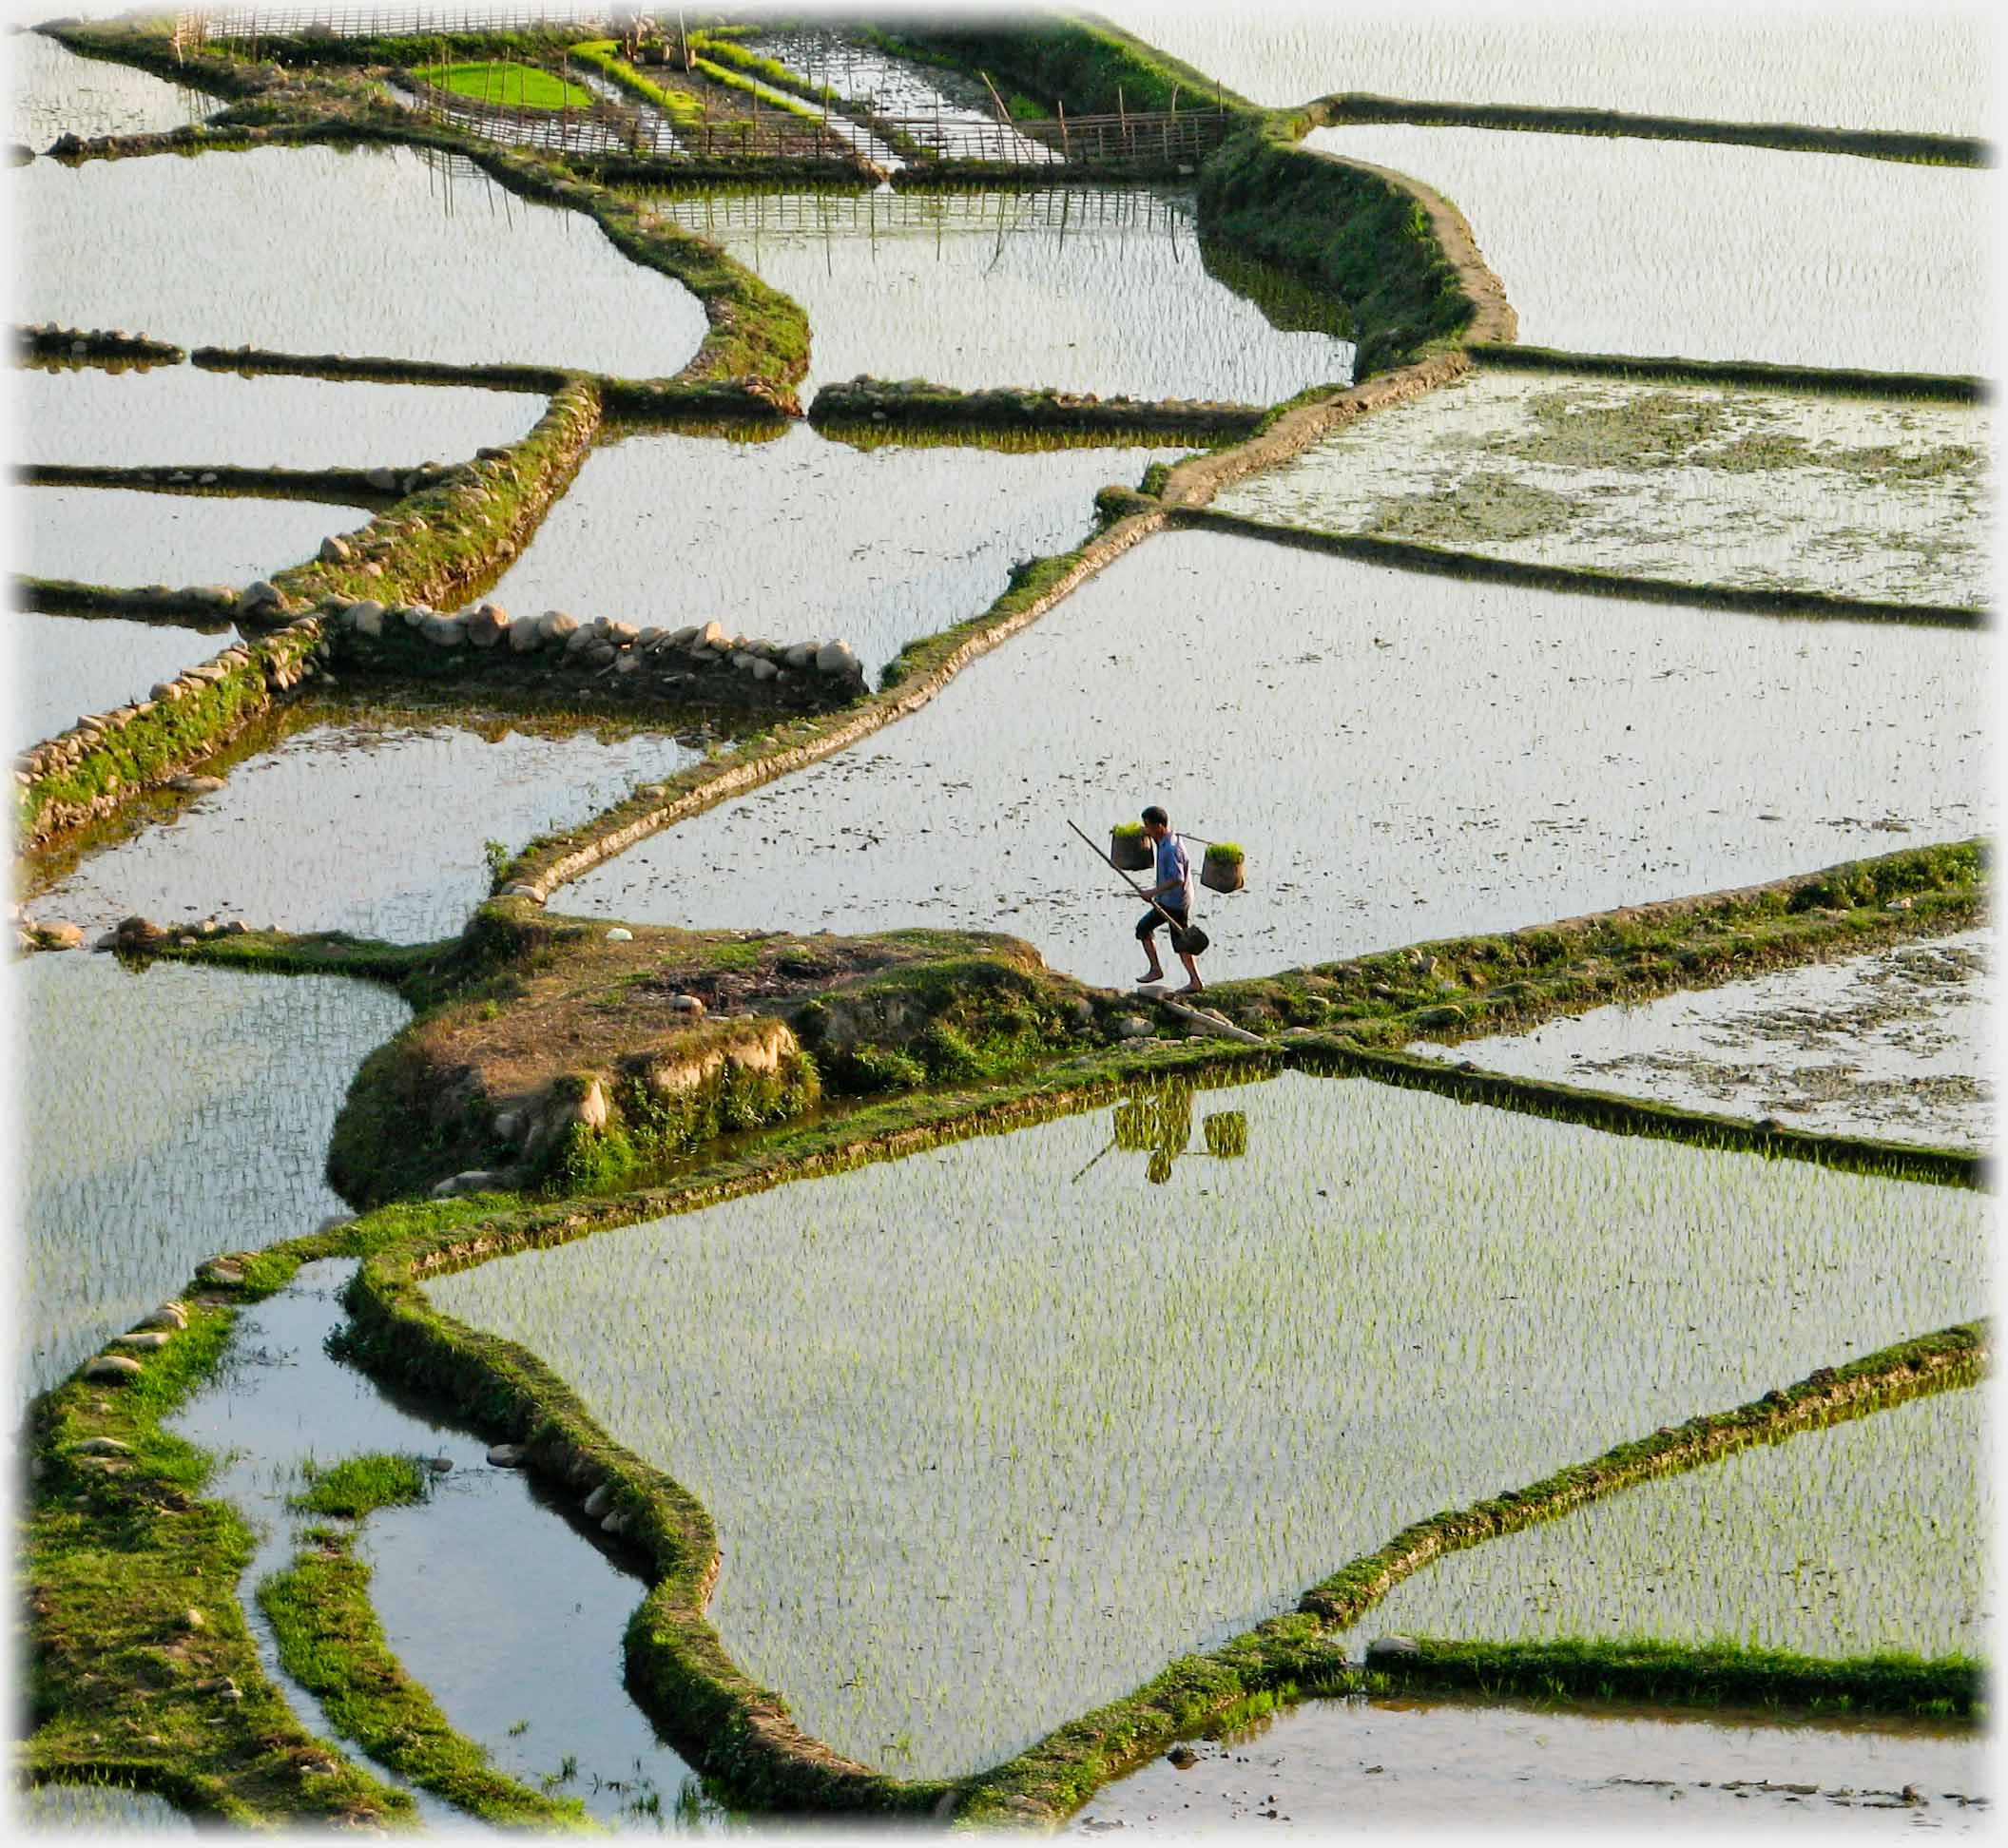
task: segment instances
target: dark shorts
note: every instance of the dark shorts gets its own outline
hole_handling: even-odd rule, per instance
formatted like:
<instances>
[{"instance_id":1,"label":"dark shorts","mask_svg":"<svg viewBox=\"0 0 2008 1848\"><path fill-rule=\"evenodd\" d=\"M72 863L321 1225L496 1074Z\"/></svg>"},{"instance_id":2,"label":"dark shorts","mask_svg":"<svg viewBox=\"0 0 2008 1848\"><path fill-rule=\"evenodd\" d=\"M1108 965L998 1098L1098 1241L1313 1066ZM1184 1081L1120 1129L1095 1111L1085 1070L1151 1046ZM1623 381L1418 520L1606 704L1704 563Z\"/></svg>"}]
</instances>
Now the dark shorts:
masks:
<instances>
[{"instance_id":1,"label":"dark shorts","mask_svg":"<svg viewBox=\"0 0 2008 1848\"><path fill-rule=\"evenodd\" d=\"M1135 935L1140 942L1147 942L1160 928L1166 928L1168 914L1172 921L1170 928L1170 943L1174 953L1183 953L1186 948L1185 928L1188 922L1187 908L1166 905L1161 915L1157 909L1149 912L1137 921Z\"/></svg>"}]
</instances>

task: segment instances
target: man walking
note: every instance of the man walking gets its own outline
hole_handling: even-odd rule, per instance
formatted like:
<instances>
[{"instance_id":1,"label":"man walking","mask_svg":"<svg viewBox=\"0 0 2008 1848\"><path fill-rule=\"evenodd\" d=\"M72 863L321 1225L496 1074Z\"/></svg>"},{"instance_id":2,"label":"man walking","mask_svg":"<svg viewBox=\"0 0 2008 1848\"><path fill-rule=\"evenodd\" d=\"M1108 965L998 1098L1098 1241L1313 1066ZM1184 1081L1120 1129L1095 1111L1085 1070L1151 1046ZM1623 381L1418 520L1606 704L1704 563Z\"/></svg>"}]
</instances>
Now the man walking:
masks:
<instances>
[{"instance_id":1,"label":"man walking","mask_svg":"<svg viewBox=\"0 0 2008 1848\"><path fill-rule=\"evenodd\" d=\"M1194 956L1187 948L1186 933L1190 914L1193 876L1188 854L1181 838L1170 830L1166 810L1154 804L1141 811L1145 836L1154 843L1157 884L1148 895L1156 903L1138 922L1135 933L1149 959L1149 967L1139 985L1155 984L1165 980L1154 934L1170 918L1169 935L1172 949L1182 962L1189 979L1180 993L1194 994L1205 990Z\"/></svg>"}]
</instances>

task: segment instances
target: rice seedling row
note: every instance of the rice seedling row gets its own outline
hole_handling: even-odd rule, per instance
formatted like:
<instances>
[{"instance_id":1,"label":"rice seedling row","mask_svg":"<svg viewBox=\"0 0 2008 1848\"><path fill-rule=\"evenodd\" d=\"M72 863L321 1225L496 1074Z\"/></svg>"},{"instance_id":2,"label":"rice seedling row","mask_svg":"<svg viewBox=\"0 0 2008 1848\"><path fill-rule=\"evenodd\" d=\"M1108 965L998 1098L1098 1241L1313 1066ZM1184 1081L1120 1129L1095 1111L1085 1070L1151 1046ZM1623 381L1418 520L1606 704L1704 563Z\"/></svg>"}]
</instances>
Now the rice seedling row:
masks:
<instances>
[{"instance_id":1,"label":"rice seedling row","mask_svg":"<svg viewBox=\"0 0 2008 1848\"><path fill-rule=\"evenodd\" d=\"M692 1489L718 1518L725 1562L711 1611L729 1648L839 1750L911 1776L972 1771L1144 1679L1169 1657L1215 1643L1290 1603L1314 1576L1431 1510L1535 1476L1619 1438L1970 1311L1979 1286L1979 1203L1922 1189L1631 1143L1372 1087L1287 1076L1264 1088L1205 1094L1206 1114L1244 1113L1246 1153L1190 1121L1189 1094L913 1158L756 1200L513 1258L427 1285L447 1313L521 1341L555 1367L611 1433ZM906 1310L892 1326L868 1304L895 1273Z\"/></svg>"}]
</instances>

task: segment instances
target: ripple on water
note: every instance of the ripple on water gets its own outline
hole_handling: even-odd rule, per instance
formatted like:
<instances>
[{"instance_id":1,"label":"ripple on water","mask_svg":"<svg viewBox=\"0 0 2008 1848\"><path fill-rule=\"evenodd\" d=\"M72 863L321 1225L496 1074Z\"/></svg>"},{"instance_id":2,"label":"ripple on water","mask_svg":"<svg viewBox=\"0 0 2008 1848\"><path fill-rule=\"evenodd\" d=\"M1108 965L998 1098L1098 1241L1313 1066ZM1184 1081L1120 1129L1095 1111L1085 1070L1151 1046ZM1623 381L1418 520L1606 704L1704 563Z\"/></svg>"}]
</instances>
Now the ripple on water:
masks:
<instances>
[{"instance_id":1,"label":"ripple on water","mask_svg":"<svg viewBox=\"0 0 2008 1848\"><path fill-rule=\"evenodd\" d=\"M546 408L538 395L446 386L421 386L268 375L245 376L177 365L111 372L102 368L17 371L16 458L25 462L138 467L161 464L311 469L394 467L469 458L482 446L511 444L525 435Z\"/></svg>"},{"instance_id":2,"label":"ripple on water","mask_svg":"<svg viewBox=\"0 0 2008 1848\"><path fill-rule=\"evenodd\" d=\"M1003 452L974 447L848 447L797 425L777 440L753 442L667 434L636 435L591 452L573 485L492 594L516 613L552 606L672 627L717 617L727 628L782 640L846 638L872 677L908 643L981 613L1007 587L1014 563L1072 549L1095 530L1094 492L1110 481L1135 486L1156 452L1147 449L1063 449L1042 452ZM758 545L734 544L734 536L756 533Z\"/></svg>"},{"instance_id":3,"label":"ripple on water","mask_svg":"<svg viewBox=\"0 0 2008 1848\"><path fill-rule=\"evenodd\" d=\"M1930 373L1984 374L1991 347L1986 257L1993 177L1985 171L1793 151L1626 138L1391 125L1313 130L1308 146L1394 169L1426 183L1459 207L1517 315L1521 341L1574 351Z\"/></svg>"},{"instance_id":4,"label":"ripple on water","mask_svg":"<svg viewBox=\"0 0 2008 1848\"><path fill-rule=\"evenodd\" d=\"M512 853L541 832L576 824L627 796L636 781L673 775L697 754L656 731L597 738L590 731L537 729L505 719L473 723L377 713L367 716L322 706L294 708L282 719L283 735L254 749L229 771L224 788L174 805L164 822L135 819L136 832L89 855L36 902L36 914L102 927L136 912L174 926L216 913L293 931L338 930L402 942L456 933L489 890L491 876L484 841L495 839Z\"/></svg>"},{"instance_id":5,"label":"ripple on water","mask_svg":"<svg viewBox=\"0 0 2008 1848\"><path fill-rule=\"evenodd\" d=\"M1175 1840L1270 1819L1336 1828L1368 1814L1388 1831L1446 1826L1466 1838L1475 1816L1501 1828L1664 1831L1671 1816L1688 1831L1708 1827L1831 1836L1911 1837L1922 1825L1976 1834L1983 1828L1990 1782L1987 1742L1979 1734L1895 1720L1785 1721L1770 1713L1617 1707L1589 1711L1400 1697L1312 1700L1217 1740L1192 1742L1198 1761L1181 1769L1160 1756L1102 1789L1067 1825L1074 1836L1123 1828ZM1931 1794L1923 1813L1901 1800L1906 1784Z\"/></svg>"},{"instance_id":6,"label":"ripple on water","mask_svg":"<svg viewBox=\"0 0 2008 1848\"><path fill-rule=\"evenodd\" d=\"M327 1215L347 1210L322 1178L327 1143L338 1109L360 1061L410 1017L404 1001L375 984L331 977L258 976L162 963L137 974L105 954L37 954L10 971L23 1079L25 1265L17 1391L24 1396L55 1385L105 1340L182 1287L203 1258L309 1232Z\"/></svg>"},{"instance_id":7,"label":"ripple on water","mask_svg":"<svg viewBox=\"0 0 2008 1848\"><path fill-rule=\"evenodd\" d=\"M512 362L571 366L638 378L674 374L693 356L707 326L700 303L681 283L625 260L589 217L510 195L465 160L371 146L282 148L87 163L74 168L45 161L7 175L24 238L22 318L138 330L184 346L249 344L298 353L339 352L460 363ZM190 238L201 241L203 261L188 261ZM105 264L106 249L121 253L116 268Z\"/></svg>"},{"instance_id":8,"label":"ripple on water","mask_svg":"<svg viewBox=\"0 0 2008 1848\"><path fill-rule=\"evenodd\" d=\"M1139 188L1061 188L1039 191L655 195L656 209L724 246L806 309L814 334L809 388L867 373L888 379L920 377L962 389L1043 387L1085 393L1274 403L1316 383L1350 381L1354 354L1335 303L1244 260L1235 266L1236 288L1217 279L1196 238L1191 196ZM1259 278L1277 318L1237 290Z\"/></svg>"},{"instance_id":9,"label":"ripple on water","mask_svg":"<svg viewBox=\"0 0 2008 1848\"><path fill-rule=\"evenodd\" d=\"M137 489L42 487L29 488L20 498L27 514L26 568L32 576L118 587L201 583L241 585L313 559L326 535L355 529L372 517L364 509L318 502L249 496L156 492Z\"/></svg>"}]
</instances>

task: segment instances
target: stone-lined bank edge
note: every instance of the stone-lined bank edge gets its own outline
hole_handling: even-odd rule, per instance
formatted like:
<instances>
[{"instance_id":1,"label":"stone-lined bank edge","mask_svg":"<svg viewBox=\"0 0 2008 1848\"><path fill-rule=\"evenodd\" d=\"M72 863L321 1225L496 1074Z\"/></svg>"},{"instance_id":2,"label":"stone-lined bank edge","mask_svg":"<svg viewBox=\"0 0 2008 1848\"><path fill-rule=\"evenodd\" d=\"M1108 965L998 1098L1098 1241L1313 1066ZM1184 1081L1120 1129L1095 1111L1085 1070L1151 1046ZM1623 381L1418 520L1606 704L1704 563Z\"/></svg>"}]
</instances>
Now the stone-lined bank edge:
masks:
<instances>
[{"instance_id":1,"label":"stone-lined bank edge","mask_svg":"<svg viewBox=\"0 0 2008 1848\"><path fill-rule=\"evenodd\" d=\"M1919 1396L1975 1384L1988 1370L1990 1340L1987 1324L1976 1321L1916 1338L1805 1378L1729 1411L1696 1417L1554 1473L1527 1487L1413 1524L1380 1550L1354 1561L1306 1591L1297 1613L1267 1621L1215 1650L1181 1660L1131 1695L1061 1727L1021 1755L968 1781L956 1804L959 1822L1052 1826L1087 1800L1103 1783L1250 1695L1317 1684L1346 1665L1343 1644L1329 1632L1352 1627L1400 1581L1443 1554L1524 1529L1647 1480L1708 1464L1756 1443L1775 1442L1840 1418L1869 1414ZM1837 1692L1851 1692L1860 1679L1850 1663L1798 1659L1812 1672L1796 1691L1800 1699L1815 1698L1823 1680ZM1928 1695L1977 1695L1978 1672L1964 1658L1949 1658L1928 1679Z\"/></svg>"},{"instance_id":2,"label":"stone-lined bank edge","mask_svg":"<svg viewBox=\"0 0 2008 1848\"><path fill-rule=\"evenodd\" d=\"M226 648L213 659L155 688L150 698L95 715L15 759L19 840L31 850L60 832L109 815L145 789L161 787L223 747L273 703L326 663L329 645L320 613L294 614L318 596L357 601L373 590L407 597L438 595L492 573L519 550L576 469L599 426L600 399L593 384L573 383L559 393L531 433L509 449L492 449L436 476L420 472L407 479L423 485L362 529L324 544L322 557L236 592L235 613L247 622L286 622L276 633Z\"/></svg>"}]
</instances>

